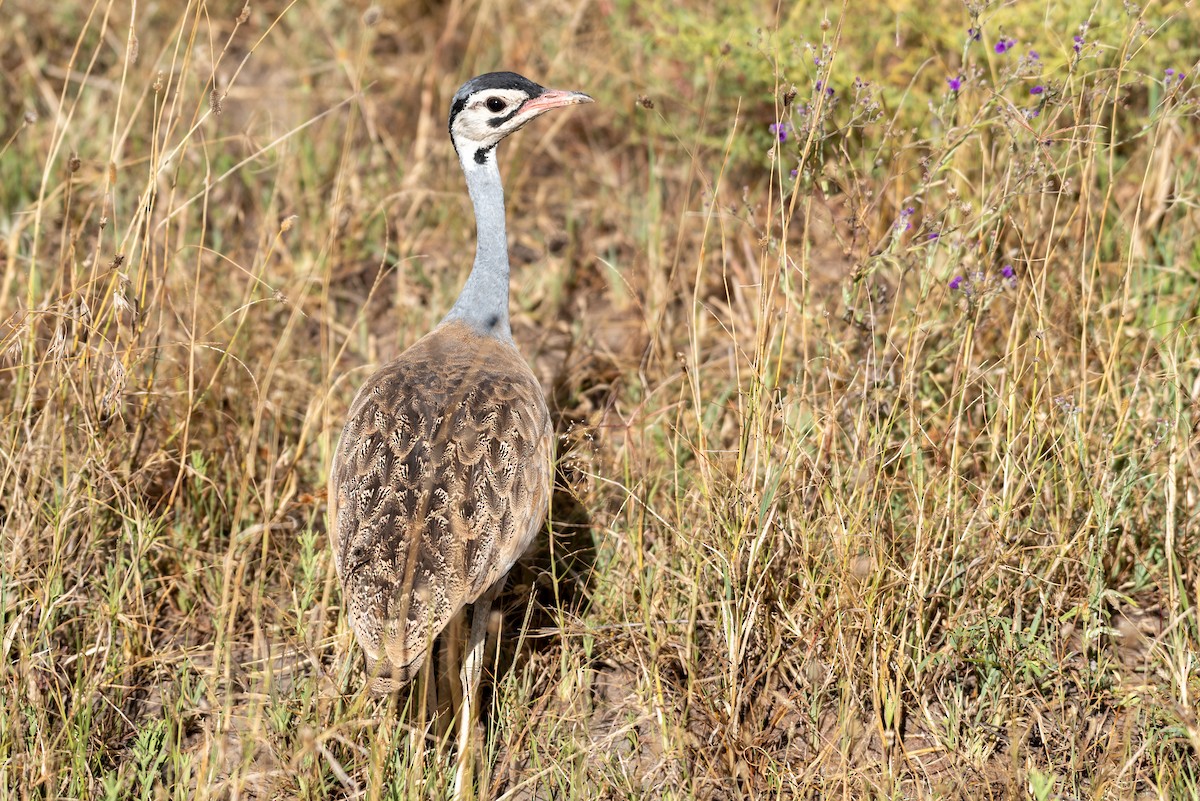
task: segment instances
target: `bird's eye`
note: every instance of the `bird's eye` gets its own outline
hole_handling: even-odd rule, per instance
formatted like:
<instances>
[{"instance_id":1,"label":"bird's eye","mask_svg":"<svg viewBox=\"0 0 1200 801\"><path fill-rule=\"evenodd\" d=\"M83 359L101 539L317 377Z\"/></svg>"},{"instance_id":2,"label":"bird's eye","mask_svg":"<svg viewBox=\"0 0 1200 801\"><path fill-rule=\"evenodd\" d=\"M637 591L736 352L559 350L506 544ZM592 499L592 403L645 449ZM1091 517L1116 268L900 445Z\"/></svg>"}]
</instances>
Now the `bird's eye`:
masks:
<instances>
[{"instance_id":1,"label":"bird's eye","mask_svg":"<svg viewBox=\"0 0 1200 801\"><path fill-rule=\"evenodd\" d=\"M505 101L497 97L490 97L484 102L489 111L496 113L502 112L506 107Z\"/></svg>"}]
</instances>

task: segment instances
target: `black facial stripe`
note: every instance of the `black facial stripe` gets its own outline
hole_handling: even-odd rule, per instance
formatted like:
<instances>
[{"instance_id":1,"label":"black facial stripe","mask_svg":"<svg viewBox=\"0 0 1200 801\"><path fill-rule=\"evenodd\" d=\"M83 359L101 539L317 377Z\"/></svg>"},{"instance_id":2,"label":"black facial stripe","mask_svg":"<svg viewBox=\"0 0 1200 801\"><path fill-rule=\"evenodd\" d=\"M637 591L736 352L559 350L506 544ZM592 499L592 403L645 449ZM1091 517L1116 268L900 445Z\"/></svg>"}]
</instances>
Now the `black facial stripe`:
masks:
<instances>
[{"instance_id":1,"label":"black facial stripe","mask_svg":"<svg viewBox=\"0 0 1200 801\"><path fill-rule=\"evenodd\" d=\"M450 114L448 120L448 129L453 135L453 122L459 113L464 109L469 98L464 95L455 98L451 108Z\"/></svg>"},{"instance_id":2,"label":"black facial stripe","mask_svg":"<svg viewBox=\"0 0 1200 801\"><path fill-rule=\"evenodd\" d=\"M493 128L497 128L509 121L520 112L524 105L524 102L515 108L512 112L502 117L494 117L488 120L488 125Z\"/></svg>"}]
</instances>

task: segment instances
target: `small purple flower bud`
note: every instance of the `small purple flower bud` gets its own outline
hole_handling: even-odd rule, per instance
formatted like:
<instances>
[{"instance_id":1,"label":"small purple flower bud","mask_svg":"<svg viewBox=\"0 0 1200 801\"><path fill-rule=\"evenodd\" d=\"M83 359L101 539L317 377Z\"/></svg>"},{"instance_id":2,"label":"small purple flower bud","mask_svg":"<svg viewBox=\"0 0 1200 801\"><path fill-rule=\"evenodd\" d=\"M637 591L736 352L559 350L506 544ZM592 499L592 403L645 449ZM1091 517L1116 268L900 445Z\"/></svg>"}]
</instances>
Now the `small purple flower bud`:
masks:
<instances>
[{"instance_id":1,"label":"small purple flower bud","mask_svg":"<svg viewBox=\"0 0 1200 801\"><path fill-rule=\"evenodd\" d=\"M1173 76L1175 72L1173 68L1166 68L1165 71L1165 75L1169 78Z\"/></svg>"},{"instance_id":2,"label":"small purple flower bud","mask_svg":"<svg viewBox=\"0 0 1200 801\"><path fill-rule=\"evenodd\" d=\"M968 29L968 36L971 41L979 41L981 38L982 32L973 27Z\"/></svg>"},{"instance_id":3,"label":"small purple flower bud","mask_svg":"<svg viewBox=\"0 0 1200 801\"><path fill-rule=\"evenodd\" d=\"M947 82L951 91L958 93L960 91L962 86L962 76L947 78Z\"/></svg>"},{"instance_id":4,"label":"small purple flower bud","mask_svg":"<svg viewBox=\"0 0 1200 801\"><path fill-rule=\"evenodd\" d=\"M796 178L798 175L798 168L792 168L789 173L792 178Z\"/></svg>"},{"instance_id":5,"label":"small purple flower bud","mask_svg":"<svg viewBox=\"0 0 1200 801\"><path fill-rule=\"evenodd\" d=\"M1030 49L1028 52L1028 56L1031 61L1036 61L1040 60L1040 55L1037 50Z\"/></svg>"},{"instance_id":6,"label":"small purple flower bud","mask_svg":"<svg viewBox=\"0 0 1200 801\"><path fill-rule=\"evenodd\" d=\"M938 232L932 232L927 235L927 240L932 241L939 239L940 235Z\"/></svg>"},{"instance_id":7,"label":"small purple flower bud","mask_svg":"<svg viewBox=\"0 0 1200 801\"><path fill-rule=\"evenodd\" d=\"M777 123L769 125L769 132L775 135L780 143L788 141L788 123Z\"/></svg>"},{"instance_id":8,"label":"small purple flower bud","mask_svg":"<svg viewBox=\"0 0 1200 801\"><path fill-rule=\"evenodd\" d=\"M963 276L955 276L949 283L949 288L952 290L958 290L961 286L964 280Z\"/></svg>"},{"instance_id":9,"label":"small purple flower bud","mask_svg":"<svg viewBox=\"0 0 1200 801\"><path fill-rule=\"evenodd\" d=\"M1045 87L1042 85L1036 85L1030 89L1030 94L1035 96L1043 94L1045 91Z\"/></svg>"},{"instance_id":10,"label":"small purple flower bud","mask_svg":"<svg viewBox=\"0 0 1200 801\"><path fill-rule=\"evenodd\" d=\"M1013 279L1015 272L1013 266L1010 264L1003 266L1002 275L1007 279Z\"/></svg>"}]
</instances>

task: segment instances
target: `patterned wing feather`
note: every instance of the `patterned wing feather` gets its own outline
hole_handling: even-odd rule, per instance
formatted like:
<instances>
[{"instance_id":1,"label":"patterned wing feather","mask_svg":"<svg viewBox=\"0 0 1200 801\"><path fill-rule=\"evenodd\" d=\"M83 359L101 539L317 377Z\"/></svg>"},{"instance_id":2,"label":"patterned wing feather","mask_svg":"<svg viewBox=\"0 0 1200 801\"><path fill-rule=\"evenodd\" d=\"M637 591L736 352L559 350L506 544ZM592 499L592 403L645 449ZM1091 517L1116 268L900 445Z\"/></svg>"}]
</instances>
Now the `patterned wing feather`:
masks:
<instances>
[{"instance_id":1,"label":"patterned wing feather","mask_svg":"<svg viewBox=\"0 0 1200 801\"><path fill-rule=\"evenodd\" d=\"M423 662L434 638L458 611L505 575L539 532L548 510L552 445L550 420L540 386L514 347L473 333L459 324L443 324L369 379L356 396L336 452L330 478L331 524L336 537L335 560L352 629L365 652L374 692L389 692L409 682Z\"/></svg>"}]
</instances>

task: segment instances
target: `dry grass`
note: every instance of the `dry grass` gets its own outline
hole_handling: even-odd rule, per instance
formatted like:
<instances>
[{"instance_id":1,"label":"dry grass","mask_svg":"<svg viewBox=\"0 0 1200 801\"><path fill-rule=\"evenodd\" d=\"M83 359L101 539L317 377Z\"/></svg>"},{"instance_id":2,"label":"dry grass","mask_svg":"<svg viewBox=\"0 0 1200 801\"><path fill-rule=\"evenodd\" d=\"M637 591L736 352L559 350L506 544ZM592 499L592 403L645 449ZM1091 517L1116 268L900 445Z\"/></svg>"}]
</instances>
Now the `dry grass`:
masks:
<instances>
[{"instance_id":1,"label":"dry grass","mask_svg":"<svg viewBox=\"0 0 1200 801\"><path fill-rule=\"evenodd\" d=\"M407 698L363 698L361 661L343 621L325 534L323 486L333 440L355 386L444 314L470 266L473 221L443 125L447 98L465 77L500 66L595 95L598 104L544 120L503 147L514 271L514 334L548 389L562 438L551 533L508 585L501 647L490 669L481 795L492 798L1187 798L1200 794L1200 485L1200 197L1196 13L1178 2L1120 9L1056 3L895 13L891 6L685 9L669 4L466 3L374 9L322 0L250 5L0 2L0 795L7 798L425 798L446 796L452 748Z\"/></svg>"}]
</instances>

